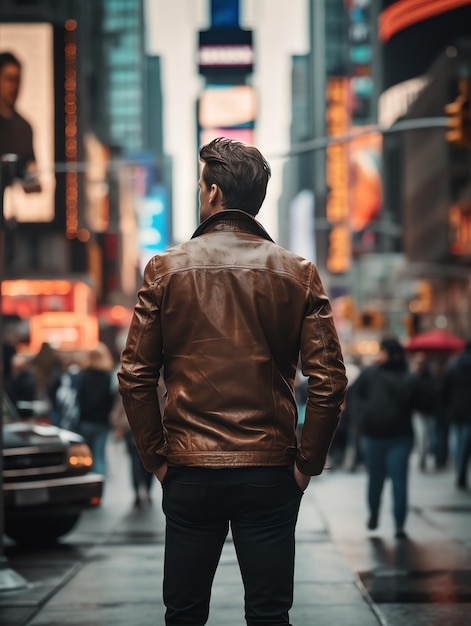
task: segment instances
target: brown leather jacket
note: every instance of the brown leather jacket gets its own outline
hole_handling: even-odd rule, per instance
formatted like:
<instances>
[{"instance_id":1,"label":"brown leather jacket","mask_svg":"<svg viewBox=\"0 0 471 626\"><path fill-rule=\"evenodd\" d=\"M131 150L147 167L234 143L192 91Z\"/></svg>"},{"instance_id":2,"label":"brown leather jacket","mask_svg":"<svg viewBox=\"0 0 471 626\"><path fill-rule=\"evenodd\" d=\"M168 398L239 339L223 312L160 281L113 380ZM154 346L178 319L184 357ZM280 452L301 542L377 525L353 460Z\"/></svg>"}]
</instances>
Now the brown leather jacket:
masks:
<instances>
[{"instance_id":1,"label":"brown leather jacket","mask_svg":"<svg viewBox=\"0 0 471 626\"><path fill-rule=\"evenodd\" d=\"M120 392L135 441L144 464L149 471L154 471L163 464L214 467L291 465L295 459L300 471L308 475L321 474L338 423L346 386L345 369L329 303L314 265L275 244L257 221L244 212L230 209L217 213L203 222L190 240L154 257L147 265L118 375ZM296 444L296 406L293 387L299 353L304 374L309 377L307 409L301 442ZM161 418L156 388L162 364L167 392L165 410Z\"/></svg>"}]
</instances>

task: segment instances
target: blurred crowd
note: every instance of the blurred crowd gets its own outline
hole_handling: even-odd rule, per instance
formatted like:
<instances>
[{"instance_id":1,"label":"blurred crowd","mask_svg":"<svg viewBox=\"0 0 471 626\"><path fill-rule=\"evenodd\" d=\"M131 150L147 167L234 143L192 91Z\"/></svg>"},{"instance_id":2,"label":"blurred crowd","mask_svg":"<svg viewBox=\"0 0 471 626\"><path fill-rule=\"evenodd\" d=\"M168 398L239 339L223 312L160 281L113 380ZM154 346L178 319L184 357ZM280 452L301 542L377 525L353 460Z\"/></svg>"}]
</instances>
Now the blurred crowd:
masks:
<instances>
[{"instance_id":1,"label":"blurred crowd","mask_svg":"<svg viewBox=\"0 0 471 626\"><path fill-rule=\"evenodd\" d=\"M411 453L414 452L420 471L439 471L447 467L454 467L456 488L465 491L469 488L469 463L471 455L471 341L467 342L461 353L451 355L447 352L407 352L397 338L386 338L380 344L380 349L375 362L363 367L356 361L347 363L348 389L342 418L330 450L328 462L330 467L354 471L363 467L367 474L367 501L369 510L368 529L373 530L378 527L383 487L387 479L392 480L393 514L398 538L405 537L405 526L408 503L408 476ZM299 371L296 382L296 399L301 423L308 400L307 381Z\"/></svg>"},{"instance_id":2,"label":"blurred crowd","mask_svg":"<svg viewBox=\"0 0 471 626\"><path fill-rule=\"evenodd\" d=\"M17 353L13 344L6 341L4 345L4 390L23 418L34 418L36 422L47 421L54 425L81 434L93 453L93 471L106 475L106 445L110 435L124 441L130 459L131 479L135 497L134 506L140 506L144 501L150 503L153 475L147 472L142 465L131 434L118 391L116 375L119 365L109 349L104 343L100 343L92 350L73 353L60 353L47 343L43 343L38 353L34 355Z\"/></svg>"},{"instance_id":3,"label":"blurred crowd","mask_svg":"<svg viewBox=\"0 0 471 626\"><path fill-rule=\"evenodd\" d=\"M467 490L471 447L471 341L467 342L463 351L458 354L415 352L407 353L396 338L382 340L376 362L365 367L355 360L346 363L349 386L342 418L330 450L328 462L330 467L353 471L363 467L369 476L368 499L370 509L369 528L374 529L378 522L381 493L385 479L391 479L396 500L396 521L398 537L403 531L407 501L407 474L410 455L414 451L420 471L437 471L450 466L454 467L457 489ZM92 450L95 472L106 474L106 445L109 435L124 441L129 455L135 507L151 500L153 475L144 470L133 440L118 392L116 375L119 364L105 344L100 342L93 351L61 354L45 342L36 355L17 354L13 345L5 341L4 348L4 389L21 416L40 418L44 416L55 425L82 434ZM295 392L298 411L298 437L301 433L308 398L307 381L299 368L295 383ZM163 391L159 395L163 409Z\"/></svg>"}]
</instances>

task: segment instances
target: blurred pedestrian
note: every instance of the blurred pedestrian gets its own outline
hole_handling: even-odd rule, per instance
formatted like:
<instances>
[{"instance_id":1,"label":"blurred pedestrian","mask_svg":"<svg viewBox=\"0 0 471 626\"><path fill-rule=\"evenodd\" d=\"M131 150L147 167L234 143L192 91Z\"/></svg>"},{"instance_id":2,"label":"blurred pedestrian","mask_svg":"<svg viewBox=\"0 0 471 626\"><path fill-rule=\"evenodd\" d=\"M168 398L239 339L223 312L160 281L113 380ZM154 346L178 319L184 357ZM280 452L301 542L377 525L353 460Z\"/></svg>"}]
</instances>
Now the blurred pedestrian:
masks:
<instances>
[{"instance_id":1,"label":"blurred pedestrian","mask_svg":"<svg viewBox=\"0 0 471 626\"><path fill-rule=\"evenodd\" d=\"M426 471L428 456L433 452L435 413L437 406L437 382L432 373L431 365L425 353L421 352L414 355L411 369L417 373L420 383L423 387L424 396L427 395L430 401L429 406L426 410L415 410L413 413L413 423L415 446L417 450L419 467L422 471Z\"/></svg>"},{"instance_id":2,"label":"blurred pedestrian","mask_svg":"<svg viewBox=\"0 0 471 626\"><path fill-rule=\"evenodd\" d=\"M303 426L305 418L306 408L308 397L308 378L302 374L300 365L297 369L294 383L295 397L298 414L297 427L296 426L297 441L301 440Z\"/></svg>"},{"instance_id":3,"label":"blurred pedestrian","mask_svg":"<svg viewBox=\"0 0 471 626\"><path fill-rule=\"evenodd\" d=\"M80 411L78 429L87 442L92 452L93 458L93 470L100 474L106 474L106 461L105 456L106 444L111 428L111 413L115 403L117 393L113 374L114 370L114 364L111 353L107 346L99 342L95 349L90 351L87 364L81 372L78 385L78 403Z\"/></svg>"},{"instance_id":4,"label":"blurred pedestrian","mask_svg":"<svg viewBox=\"0 0 471 626\"><path fill-rule=\"evenodd\" d=\"M382 492L386 479L390 478L392 483L393 513L397 538L406 538L405 527L408 504L408 479L409 457L413 447L412 411L422 407L421 389L417 376L409 371L404 348L396 338L386 338L381 343L377 363L365 368L356 380L354 388L354 399L368 479L367 490L367 498L369 510L368 529L373 530L377 528L379 521Z\"/></svg>"},{"instance_id":5,"label":"blurred pedestrian","mask_svg":"<svg viewBox=\"0 0 471 626\"><path fill-rule=\"evenodd\" d=\"M208 619L212 582L230 526L245 589L246 624L288 624L293 594L294 534L301 497L312 475L321 474L338 423L346 384L345 370L330 306L315 266L276 245L255 218L264 199L271 168L257 149L221 137L200 148L200 225L191 240L149 260L131 324L119 374L120 390L133 434L144 465L162 482L166 529L163 591L167 626L187 624L202 626ZM296 445L296 406L293 386L300 353L303 374L308 377L308 399L300 444ZM156 388L162 364L168 393L164 414L160 414Z\"/></svg>"},{"instance_id":6,"label":"blurred pedestrian","mask_svg":"<svg viewBox=\"0 0 471 626\"><path fill-rule=\"evenodd\" d=\"M74 431L78 431L80 412L78 393L80 381L81 365L81 358L78 353L64 356L63 361L63 370L58 380L54 396L54 405L56 413L58 417L58 425L62 428Z\"/></svg>"},{"instance_id":7,"label":"blurred pedestrian","mask_svg":"<svg viewBox=\"0 0 471 626\"><path fill-rule=\"evenodd\" d=\"M117 397L111 416L111 422L115 438L124 441L130 462L131 474L131 482L134 494L134 507L138 508L142 506L143 502L152 503L151 490L155 477L153 473L146 470L143 464L136 447L123 406L121 398Z\"/></svg>"},{"instance_id":8,"label":"blurred pedestrian","mask_svg":"<svg viewBox=\"0 0 471 626\"><path fill-rule=\"evenodd\" d=\"M19 414L23 418L34 417L33 405L36 395L36 383L34 375L30 365L31 360L29 356L20 353L13 356L11 364L11 370L9 378L5 382L5 390L9 397L15 405Z\"/></svg>"},{"instance_id":9,"label":"blurred pedestrian","mask_svg":"<svg viewBox=\"0 0 471 626\"><path fill-rule=\"evenodd\" d=\"M462 353L450 361L449 365L445 372L443 384L444 403L447 408L448 417L451 424L454 438L455 449L454 453L456 474L456 487L465 491L468 487L468 468L471 455L471 340L468 340Z\"/></svg>"},{"instance_id":10,"label":"blurred pedestrian","mask_svg":"<svg viewBox=\"0 0 471 626\"><path fill-rule=\"evenodd\" d=\"M5 386L11 380L12 374L12 362L15 355L17 354L15 345L9 340L6 337L3 342L3 380Z\"/></svg>"},{"instance_id":11,"label":"blurred pedestrian","mask_svg":"<svg viewBox=\"0 0 471 626\"><path fill-rule=\"evenodd\" d=\"M439 470L447 468L450 454L450 425L448 415L448 411L445 400L443 386L444 388L444 376L448 363L448 356L443 354L434 357L434 368L433 372L436 384L436 391L434 399L436 404L433 411L434 419L433 452L435 460L435 468Z\"/></svg>"},{"instance_id":12,"label":"blurred pedestrian","mask_svg":"<svg viewBox=\"0 0 471 626\"><path fill-rule=\"evenodd\" d=\"M55 391L62 371L62 361L57 350L52 347L49 343L43 342L37 354L31 358L29 365L34 376L36 389L34 399L37 405L42 407L40 412L49 414L50 421L55 425L58 425L58 415L55 409L54 402Z\"/></svg>"},{"instance_id":13,"label":"blurred pedestrian","mask_svg":"<svg viewBox=\"0 0 471 626\"><path fill-rule=\"evenodd\" d=\"M358 364L352 361L346 361L346 372L348 383L346 395L342 413L342 418L334 438L329 454L329 458L332 468L346 466L348 470L354 472L362 462L361 447L352 399L353 397L353 386L361 370Z\"/></svg>"}]
</instances>

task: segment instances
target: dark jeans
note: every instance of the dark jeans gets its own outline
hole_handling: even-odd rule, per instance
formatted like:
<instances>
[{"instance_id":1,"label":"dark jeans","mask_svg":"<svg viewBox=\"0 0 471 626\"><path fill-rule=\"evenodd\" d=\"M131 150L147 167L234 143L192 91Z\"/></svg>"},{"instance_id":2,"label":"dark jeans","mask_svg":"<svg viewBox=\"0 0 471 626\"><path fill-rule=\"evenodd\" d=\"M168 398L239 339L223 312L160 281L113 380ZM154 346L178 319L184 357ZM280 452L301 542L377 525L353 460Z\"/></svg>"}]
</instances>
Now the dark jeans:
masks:
<instances>
[{"instance_id":1,"label":"dark jeans","mask_svg":"<svg viewBox=\"0 0 471 626\"><path fill-rule=\"evenodd\" d=\"M393 497L393 512L396 528L402 529L405 523L408 505L408 471L409 459L413 446L413 436L389 438L376 438L363 436L361 440L368 474L368 503L371 515L378 517L379 515L383 486L387 477L391 477Z\"/></svg>"},{"instance_id":2,"label":"dark jeans","mask_svg":"<svg viewBox=\"0 0 471 626\"><path fill-rule=\"evenodd\" d=\"M453 430L455 441L455 462L456 480L457 486L467 488L467 477L469 461L471 457L471 424L453 424Z\"/></svg>"},{"instance_id":3,"label":"dark jeans","mask_svg":"<svg viewBox=\"0 0 471 626\"><path fill-rule=\"evenodd\" d=\"M109 427L106 425L83 421L80 421L78 427L78 432L82 435L92 451L93 461L93 471L105 475L106 473L106 445L109 433Z\"/></svg>"},{"instance_id":4,"label":"dark jeans","mask_svg":"<svg viewBox=\"0 0 471 626\"><path fill-rule=\"evenodd\" d=\"M295 480L292 467L256 467L213 469L208 468L170 467L163 483L163 509L166 516L166 535L163 596L166 607L166 626L202 626L207 623L212 583L226 537L230 526L245 590L246 623L250 626L289 626L288 612L292 605L295 545L294 534L302 493Z\"/></svg>"}]
</instances>

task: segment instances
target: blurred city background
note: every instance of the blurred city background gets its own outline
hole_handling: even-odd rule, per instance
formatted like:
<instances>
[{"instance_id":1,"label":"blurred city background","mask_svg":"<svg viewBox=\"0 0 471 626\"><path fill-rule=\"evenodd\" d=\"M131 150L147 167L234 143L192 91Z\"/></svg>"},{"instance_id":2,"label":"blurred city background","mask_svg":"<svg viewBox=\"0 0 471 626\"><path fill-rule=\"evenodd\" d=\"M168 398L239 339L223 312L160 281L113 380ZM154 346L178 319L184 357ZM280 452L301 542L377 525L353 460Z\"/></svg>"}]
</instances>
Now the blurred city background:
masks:
<instances>
[{"instance_id":1,"label":"blurred city background","mask_svg":"<svg viewBox=\"0 0 471 626\"><path fill-rule=\"evenodd\" d=\"M41 191L25 193L25 182L4 183L5 241L2 304L5 337L15 342L18 351L35 354L45 341L62 352L90 349L101 339L118 357L146 262L152 255L190 237L197 224L198 146L221 134L257 146L272 164L273 175L259 219L277 242L316 262L332 304L345 355L365 362L377 352L378 338L391 333L406 342L415 334L437 328L464 339L471 335L471 137L468 88L471 63L471 3L467 1L279 0L2 0L0 11L0 52L12 52L21 64L21 81L16 109L32 126L36 173Z\"/></svg>"},{"instance_id":2,"label":"blurred city background","mask_svg":"<svg viewBox=\"0 0 471 626\"><path fill-rule=\"evenodd\" d=\"M152 256L191 237L198 223L198 147L221 135L257 146L271 164L273 174L259 219L276 242L316 263L330 299L347 365L350 389L362 368L376 360L382 338L395 335L405 347L413 369L430 369L432 415L414 415L415 448L411 461L410 541L398 541L386 513L380 529L366 529L365 470L354 411L348 401L329 456L329 470L313 480L305 496L298 532L300 553L293 620L299 624L340 624L344 626L453 626L467 623L471 598L469 470L470 427L467 423L463 480L457 476L450 425L441 394L442 374L471 337L471 0L0 0L0 340L5 366L0 381L0 422L4 424L3 495L0 499L0 590L11 589L4 549L13 567L28 580L12 583L24 591L0 594L0 621L7 626L163 623L154 620L162 567L164 519L159 507L151 505L158 483L140 465L116 389L116 372L145 265ZM241 624L243 594L234 553L225 551L216 583L211 624ZM114 404L88 442L82 401L98 396L98 380ZM301 429L306 398L306 382L300 374L295 384ZM79 373L88 376L89 386L80 401ZM55 548L47 541L68 535Z\"/></svg>"}]
</instances>

